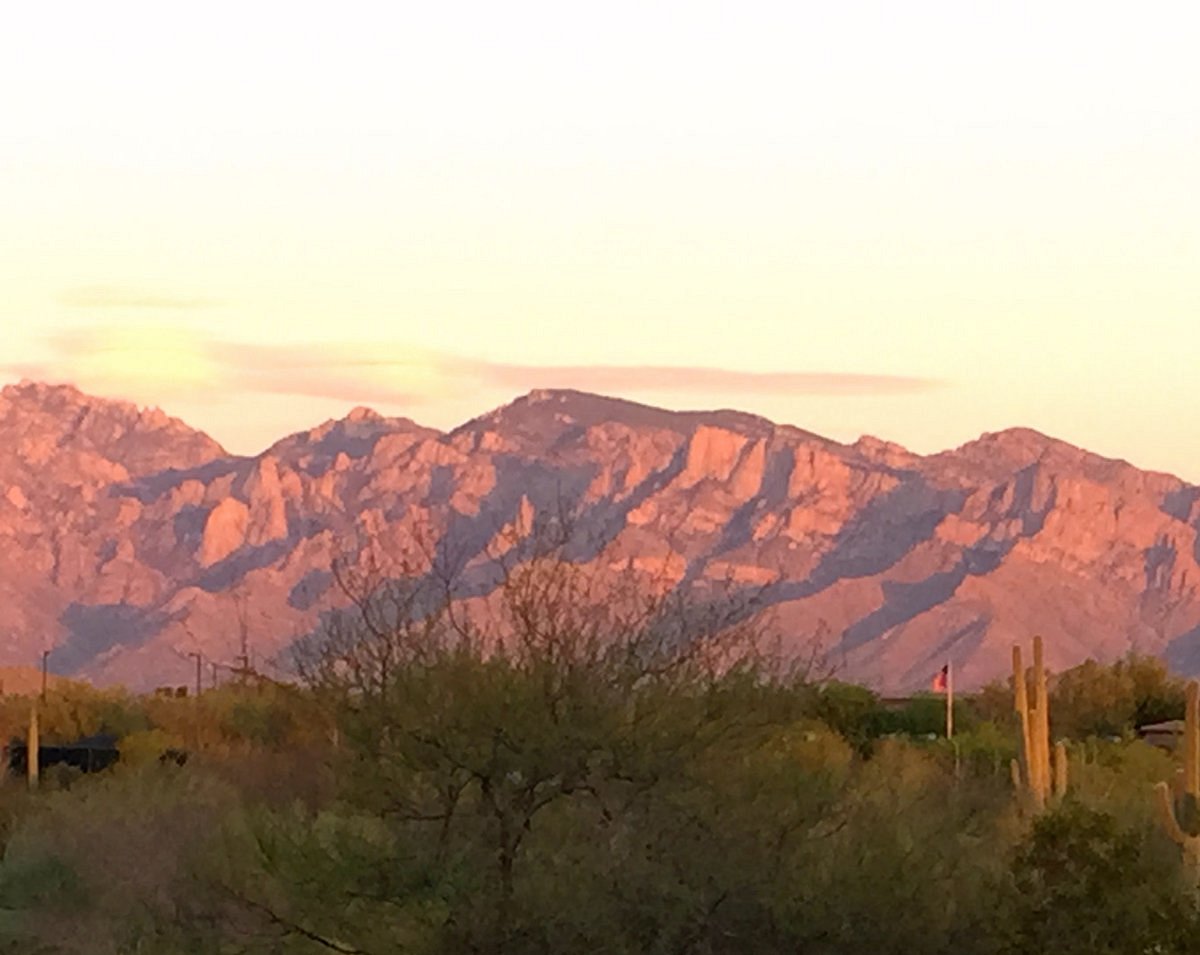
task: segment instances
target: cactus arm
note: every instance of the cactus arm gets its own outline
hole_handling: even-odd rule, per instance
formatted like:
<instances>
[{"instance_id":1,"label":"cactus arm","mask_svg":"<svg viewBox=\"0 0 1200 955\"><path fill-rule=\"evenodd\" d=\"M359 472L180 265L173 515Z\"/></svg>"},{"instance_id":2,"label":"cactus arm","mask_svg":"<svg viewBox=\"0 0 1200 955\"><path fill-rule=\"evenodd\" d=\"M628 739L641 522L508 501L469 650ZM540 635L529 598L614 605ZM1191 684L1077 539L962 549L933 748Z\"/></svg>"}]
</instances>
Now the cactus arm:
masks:
<instances>
[{"instance_id":1,"label":"cactus arm","mask_svg":"<svg viewBox=\"0 0 1200 955\"><path fill-rule=\"evenodd\" d=\"M1014 708L1020 719L1022 736L1021 741L1021 758L1023 762L1024 778L1026 784L1033 786L1035 770L1031 757L1032 747L1028 691L1020 646L1014 644L1012 654L1014 686Z\"/></svg>"},{"instance_id":2,"label":"cactus arm","mask_svg":"<svg viewBox=\"0 0 1200 955\"><path fill-rule=\"evenodd\" d=\"M1159 816L1168 837L1181 846L1186 846L1189 838L1195 838L1187 835L1179 824L1175 814L1175 809L1170 788L1165 782L1158 782L1154 787L1157 798L1156 802Z\"/></svg>"},{"instance_id":3,"label":"cactus arm","mask_svg":"<svg viewBox=\"0 0 1200 955\"><path fill-rule=\"evenodd\" d=\"M1027 692L1024 669L1022 665L1022 656L1020 646L1015 644L1012 649L1012 662L1014 681L1014 709L1019 715L1024 716L1027 706Z\"/></svg>"},{"instance_id":4,"label":"cactus arm","mask_svg":"<svg viewBox=\"0 0 1200 955\"><path fill-rule=\"evenodd\" d=\"M1200 792L1200 714L1200 684L1192 680L1187 687L1185 715L1184 752L1184 768L1176 773L1172 783L1160 782L1155 785L1156 803L1160 819L1167 836L1183 848L1185 859L1200 871L1200 836L1189 834L1181 824L1176 810L1177 798L1180 803L1194 802Z\"/></svg>"},{"instance_id":5,"label":"cactus arm","mask_svg":"<svg viewBox=\"0 0 1200 955\"><path fill-rule=\"evenodd\" d=\"M1060 799L1065 796L1068 788L1068 759L1065 744L1060 740L1054 747L1054 795Z\"/></svg>"},{"instance_id":6,"label":"cactus arm","mask_svg":"<svg viewBox=\"0 0 1200 955\"><path fill-rule=\"evenodd\" d=\"M1045 807L1046 781L1042 756L1043 739L1038 731L1039 721L1039 706L1031 702L1029 709L1030 735L1030 748L1027 759L1029 766L1029 785L1031 789L1035 805L1039 810Z\"/></svg>"},{"instance_id":7,"label":"cactus arm","mask_svg":"<svg viewBox=\"0 0 1200 955\"><path fill-rule=\"evenodd\" d=\"M1042 637L1035 637L1033 644L1033 686L1029 685L1023 664L1021 650L1017 644L1012 650L1014 709L1021 721L1021 764L1013 777L1014 785L1026 791L1036 811L1042 810L1052 795L1057 798L1064 796L1068 785L1068 767L1065 749L1061 744L1051 753L1049 730L1049 700Z\"/></svg>"},{"instance_id":8,"label":"cactus arm","mask_svg":"<svg viewBox=\"0 0 1200 955\"><path fill-rule=\"evenodd\" d=\"M1191 680L1187 686L1186 697L1184 747L1184 764L1185 792L1194 797L1200 796L1200 684Z\"/></svg>"},{"instance_id":9,"label":"cactus arm","mask_svg":"<svg viewBox=\"0 0 1200 955\"><path fill-rule=\"evenodd\" d=\"M1034 670L1037 704L1037 722L1035 728L1039 761L1039 780L1043 801L1050 790L1051 778L1051 768L1049 738L1049 712L1046 670L1044 663L1043 641L1040 636L1035 636L1033 642Z\"/></svg>"}]
</instances>

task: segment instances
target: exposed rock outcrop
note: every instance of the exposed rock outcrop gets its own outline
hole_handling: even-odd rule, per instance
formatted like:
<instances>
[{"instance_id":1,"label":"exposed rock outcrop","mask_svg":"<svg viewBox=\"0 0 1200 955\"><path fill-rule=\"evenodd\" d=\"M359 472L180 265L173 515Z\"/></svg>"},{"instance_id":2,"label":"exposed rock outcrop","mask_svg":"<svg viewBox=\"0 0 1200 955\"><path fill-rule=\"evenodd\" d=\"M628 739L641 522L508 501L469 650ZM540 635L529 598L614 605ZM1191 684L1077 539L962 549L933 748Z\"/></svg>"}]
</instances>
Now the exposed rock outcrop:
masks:
<instances>
[{"instance_id":1,"label":"exposed rock outcrop","mask_svg":"<svg viewBox=\"0 0 1200 955\"><path fill-rule=\"evenodd\" d=\"M210 439L162 413L89 397L69 387L25 383L0 390L0 589L4 610L0 664L35 663L44 639L54 644L52 659L74 674L143 686L180 679L190 651L232 662L244 629L261 659L270 659L344 598L330 573L335 558L420 569L439 552L470 568L519 554L519 538L540 522L574 516L578 558L600 568L631 568L657 589L688 579L721 581L758 592L782 628L783 645L804 654L817 634L842 675L894 691L923 685L948 655L965 687L1004 673L1011 641L1040 631L1051 667L1133 651L1160 653L1186 672L1200 672L1200 488L1097 456L1023 428L988 436L927 458L872 437L847 446L738 412L678 413L571 391L537 391L446 434L363 409L282 440L258 458L232 458Z\"/></svg>"},{"instance_id":2,"label":"exposed rock outcrop","mask_svg":"<svg viewBox=\"0 0 1200 955\"><path fill-rule=\"evenodd\" d=\"M250 520L250 510L247 505L235 498L230 497L224 499L211 510L205 522L199 557L200 567L208 567L224 559L247 543Z\"/></svg>"}]
</instances>

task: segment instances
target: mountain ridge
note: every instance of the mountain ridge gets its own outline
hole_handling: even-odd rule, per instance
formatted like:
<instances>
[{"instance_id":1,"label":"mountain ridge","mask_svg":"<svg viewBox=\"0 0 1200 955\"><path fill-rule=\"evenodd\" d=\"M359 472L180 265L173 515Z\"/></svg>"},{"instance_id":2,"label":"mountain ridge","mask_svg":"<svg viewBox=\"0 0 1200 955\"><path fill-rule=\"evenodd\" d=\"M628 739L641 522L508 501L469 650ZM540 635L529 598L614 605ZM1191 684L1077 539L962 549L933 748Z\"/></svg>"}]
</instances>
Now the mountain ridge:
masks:
<instances>
[{"instance_id":1,"label":"mountain ridge","mask_svg":"<svg viewBox=\"0 0 1200 955\"><path fill-rule=\"evenodd\" d=\"M57 672L141 687L183 679L192 651L215 661L235 660L244 628L262 659L282 654L337 601L328 568L349 541L369 539L398 552L418 533L456 540L478 560L501 527L566 504L595 541L589 560L769 588L771 612L790 650L799 654L819 630L840 673L890 692L912 690L950 658L963 687L1003 674L1011 642L1042 631L1053 667L1135 651L1159 654L1184 673L1200 672L1200 487L1092 453L1027 428L1005 429L928 456L867 435L848 445L732 409L678 412L568 389L537 390L445 432L363 409L282 438L256 456L230 455L214 440L159 411L88 396L74 387L23 382L0 390L0 596L8 610L1 618L0 664L32 664L47 641Z\"/></svg>"}]
</instances>

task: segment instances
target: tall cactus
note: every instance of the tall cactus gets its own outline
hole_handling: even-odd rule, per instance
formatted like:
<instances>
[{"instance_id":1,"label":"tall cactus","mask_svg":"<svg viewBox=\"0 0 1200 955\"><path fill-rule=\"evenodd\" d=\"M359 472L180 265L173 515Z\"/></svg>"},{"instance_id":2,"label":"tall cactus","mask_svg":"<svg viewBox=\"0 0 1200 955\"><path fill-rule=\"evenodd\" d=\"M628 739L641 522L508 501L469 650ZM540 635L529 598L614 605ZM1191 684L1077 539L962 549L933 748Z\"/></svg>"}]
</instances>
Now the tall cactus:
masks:
<instances>
[{"instance_id":1,"label":"tall cactus","mask_svg":"<svg viewBox=\"0 0 1200 955\"><path fill-rule=\"evenodd\" d=\"M1190 833L1188 829L1193 827L1200 804L1200 684L1193 680L1187 685L1183 748L1184 762L1178 804L1173 797L1172 789L1165 781L1155 785L1160 816L1167 835L1182 848L1185 856L1193 865L1200 866L1200 835Z\"/></svg>"},{"instance_id":2,"label":"tall cactus","mask_svg":"<svg viewBox=\"0 0 1200 955\"><path fill-rule=\"evenodd\" d=\"M1013 780L1018 789L1026 793L1036 811L1044 809L1051 795L1059 799L1066 794L1068 783L1068 767L1065 746L1060 742L1053 748L1053 768L1049 736L1049 703L1043 653L1043 643L1040 636L1035 636L1033 643L1033 687L1030 693L1019 644L1013 646L1012 655L1014 690L1014 708L1020 718L1022 735L1021 761L1014 760L1011 767Z\"/></svg>"},{"instance_id":3,"label":"tall cactus","mask_svg":"<svg viewBox=\"0 0 1200 955\"><path fill-rule=\"evenodd\" d=\"M31 709L27 740L26 754L28 787L35 790L38 786L39 776L40 748L38 716L36 704Z\"/></svg>"}]
</instances>

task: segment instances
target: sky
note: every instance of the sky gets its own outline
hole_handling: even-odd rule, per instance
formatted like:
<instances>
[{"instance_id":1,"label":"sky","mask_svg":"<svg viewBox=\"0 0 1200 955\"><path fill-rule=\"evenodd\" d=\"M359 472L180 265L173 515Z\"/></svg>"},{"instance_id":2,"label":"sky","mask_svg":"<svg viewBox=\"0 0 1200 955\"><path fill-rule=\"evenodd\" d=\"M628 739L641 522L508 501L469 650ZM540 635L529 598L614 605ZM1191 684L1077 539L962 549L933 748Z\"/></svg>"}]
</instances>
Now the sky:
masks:
<instances>
[{"instance_id":1,"label":"sky","mask_svg":"<svg viewBox=\"0 0 1200 955\"><path fill-rule=\"evenodd\" d=\"M1029 426L1093 450L1200 482L1199 402L1200 224L1200 12L1193 3L731 3L143 4L20 5L7 12L0 54L0 380L70 381L91 392L163 407L243 454L362 405L447 428L539 387L576 387L674 408L740 408L849 442L866 432L929 453L1011 426Z\"/></svg>"}]
</instances>

